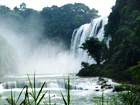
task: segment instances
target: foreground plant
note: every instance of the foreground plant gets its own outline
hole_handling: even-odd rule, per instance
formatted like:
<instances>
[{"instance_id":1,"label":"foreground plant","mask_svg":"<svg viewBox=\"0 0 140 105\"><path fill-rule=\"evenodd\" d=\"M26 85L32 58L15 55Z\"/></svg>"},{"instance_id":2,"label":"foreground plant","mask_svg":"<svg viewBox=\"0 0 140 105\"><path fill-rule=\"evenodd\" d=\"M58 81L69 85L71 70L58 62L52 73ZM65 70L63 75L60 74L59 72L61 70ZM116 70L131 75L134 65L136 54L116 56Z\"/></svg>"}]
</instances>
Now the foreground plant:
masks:
<instances>
[{"instance_id":1,"label":"foreground plant","mask_svg":"<svg viewBox=\"0 0 140 105\"><path fill-rule=\"evenodd\" d=\"M66 83L65 84L66 93L67 97L67 101L65 98L61 91L60 91L63 101L65 105L70 105L70 77L68 75L68 82Z\"/></svg>"},{"instance_id":2,"label":"foreground plant","mask_svg":"<svg viewBox=\"0 0 140 105\"><path fill-rule=\"evenodd\" d=\"M121 94L122 101L124 104L125 105L140 105L140 92L133 92L129 91L125 94Z\"/></svg>"},{"instance_id":3,"label":"foreground plant","mask_svg":"<svg viewBox=\"0 0 140 105\"><path fill-rule=\"evenodd\" d=\"M11 91L11 97L6 99L9 104L12 105L40 105L44 102L44 105L53 105L51 102L50 90L48 93L49 95L48 98L50 99L46 100L45 96L47 92L47 91L44 93L42 93L44 87L46 83L46 82L43 83L38 93L37 94L36 87L36 80L35 75L34 73L33 83L32 83L28 74L27 75L29 83L29 87L28 85L24 86L17 98L16 100L15 96L15 92L14 94L12 90ZM93 103L93 105L139 105L140 101L140 92L133 89L129 86L129 88L127 85L127 89L125 89L129 92L128 93L120 92L122 93L117 96L112 96L107 98L102 92L102 96L97 98ZM70 95L70 78L68 75L68 79L66 84L65 82L66 96L65 98L64 94L60 91L61 96L63 101L65 105L69 105L71 104ZM25 99L21 100L21 95L23 96L24 94L24 98ZM31 90L31 92L28 91L30 86ZM33 99L29 99L30 96ZM25 94L22 93L24 92ZM43 101L44 99L45 101ZM55 105L57 104L53 104Z\"/></svg>"},{"instance_id":4,"label":"foreground plant","mask_svg":"<svg viewBox=\"0 0 140 105\"><path fill-rule=\"evenodd\" d=\"M18 105L18 102L24 90L26 91L25 94L25 98L24 99L20 104L20 105L24 104L25 105L29 105L30 104L28 92L28 86L26 86L28 85L24 86L17 99L16 101L15 97L15 93L13 97L13 93L11 89L11 98L8 98L6 99L9 104L14 105Z\"/></svg>"},{"instance_id":5,"label":"foreground plant","mask_svg":"<svg viewBox=\"0 0 140 105\"><path fill-rule=\"evenodd\" d=\"M30 92L28 92L28 86L27 85L23 87L23 89L22 90L18 96L17 101L15 98L15 93L13 97L13 93L11 89L11 98L8 98L6 99L9 104L14 105L32 105L32 104L36 105L40 105L40 104L44 97L47 92L47 91L41 95L43 89L46 83L47 82L44 82L39 91L37 95L36 90L36 85L35 74L34 72L34 76L33 85L30 79L28 73L27 75L29 83L29 85L32 91ZM22 102L18 102L21 97L22 94L25 89L25 92L26 90L25 94L24 98L25 97ZM32 103L30 99L29 98L29 94L33 99ZM42 98L39 98L40 97Z\"/></svg>"},{"instance_id":6,"label":"foreground plant","mask_svg":"<svg viewBox=\"0 0 140 105\"><path fill-rule=\"evenodd\" d=\"M47 92L47 90L42 96L41 95L41 93L42 91L46 83L47 82L44 82L39 91L37 95L36 92L36 86L35 73L34 74L34 79L33 83L34 83L33 85L30 79L28 74L27 74L30 87L32 91L33 92L29 92L29 93L33 99L35 101L31 102L35 104L35 105L39 105L41 101L42 101L44 97ZM39 99L40 96L42 97Z\"/></svg>"},{"instance_id":7,"label":"foreground plant","mask_svg":"<svg viewBox=\"0 0 140 105\"><path fill-rule=\"evenodd\" d=\"M121 103L119 98L118 97L113 95L114 96L106 97L103 92L102 93L101 97L97 97L96 100L95 100L93 105L125 105Z\"/></svg>"}]
</instances>

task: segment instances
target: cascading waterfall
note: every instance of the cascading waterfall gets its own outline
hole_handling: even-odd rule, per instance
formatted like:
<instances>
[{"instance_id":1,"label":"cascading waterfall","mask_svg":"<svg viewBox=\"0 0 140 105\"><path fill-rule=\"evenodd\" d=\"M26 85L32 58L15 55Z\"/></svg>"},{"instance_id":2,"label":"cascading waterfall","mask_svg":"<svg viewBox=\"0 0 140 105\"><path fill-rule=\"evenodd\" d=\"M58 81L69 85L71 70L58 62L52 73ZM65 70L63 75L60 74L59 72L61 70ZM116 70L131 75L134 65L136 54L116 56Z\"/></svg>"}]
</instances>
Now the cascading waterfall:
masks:
<instances>
[{"instance_id":1,"label":"cascading waterfall","mask_svg":"<svg viewBox=\"0 0 140 105\"><path fill-rule=\"evenodd\" d=\"M1 90L6 89L16 88L17 90L17 88L21 89L25 86L29 84L29 82L27 81L8 81L10 82L5 82L0 84L0 88ZM65 89L66 83L62 80L53 80L51 81L46 81L46 85L45 83L44 88L58 88L59 89L60 88ZM36 88L40 88L44 82L46 80L40 80L36 81ZM77 90L81 89L82 91L82 87L78 87L72 84L70 84L70 89L72 89L76 90L77 88ZM33 81L32 82L33 84Z\"/></svg>"},{"instance_id":2,"label":"cascading waterfall","mask_svg":"<svg viewBox=\"0 0 140 105\"><path fill-rule=\"evenodd\" d=\"M87 62L91 64L92 63L96 63L93 58L92 60L91 57L87 55L89 54L85 53L87 52L83 50L78 47L81 47L82 43L84 43L88 36L89 37L95 37L99 39L99 41L102 41L104 37L104 27L107 23L108 19L107 17L102 18L102 17L95 19L90 22L92 23L82 25L80 28L74 30L72 37L71 44L71 49L70 49L72 54L78 59L82 62L82 61Z\"/></svg>"},{"instance_id":3,"label":"cascading waterfall","mask_svg":"<svg viewBox=\"0 0 140 105\"><path fill-rule=\"evenodd\" d=\"M47 83L44 86L45 89L63 89L67 88L68 84L66 83L64 79L64 75L60 75L55 77L56 76L50 75L52 76L48 75L40 75L40 77L36 77L36 88L40 88L45 81ZM74 75L72 76L71 74L71 80L72 80L70 84L70 89L73 90L96 90L97 87L101 87L101 84L100 86L98 77L94 78L83 78L77 77ZM14 76L12 77L8 77L6 78L11 78L11 81L3 81L0 85L0 93L7 90L12 89L10 88L17 90L17 89L21 89L25 86L29 84L29 81L25 78L27 77L21 77L20 75L15 77ZM106 80L108 84L113 84L112 81L112 80L106 78L105 80ZM31 78L31 82L33 83L33 79L34 78L30 77ZM19 78L19 80L16 79Z\"/></svg>"},{"instance_id":4,"label":"cascading waterfall","mask_svg":"<svg viewBox=\"0 0 140 105\"><path fill-rule=\"evenodd\" d=\"M0 93L3 92L3 87L0 83Z\"/></svg>"}]
</instances>

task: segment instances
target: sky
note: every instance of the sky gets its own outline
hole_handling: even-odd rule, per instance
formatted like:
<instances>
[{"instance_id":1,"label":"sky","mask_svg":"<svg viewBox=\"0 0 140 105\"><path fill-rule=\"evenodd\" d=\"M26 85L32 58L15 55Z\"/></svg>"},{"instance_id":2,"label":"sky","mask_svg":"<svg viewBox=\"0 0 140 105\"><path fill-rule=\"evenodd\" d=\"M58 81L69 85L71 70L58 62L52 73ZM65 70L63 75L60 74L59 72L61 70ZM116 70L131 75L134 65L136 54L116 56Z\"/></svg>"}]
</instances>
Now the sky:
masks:
<instances>
[{"instance_id":1,"label":"sky","mask_svg":"<svg viewBox=\"0 0 140 105\"><path fill-rule=\"evenodd\" d=\"M83 3L89 7L92 8L96 8L94 9L98 10L100 15L105 16L109 15L109 14L111 11L111 7L116 4L115 3L116 0L0 0L0 4L3 5L4 5L11 8L12 10L15 6L19 7L19 6L23 1L27 6L27 8L32 8L36 10L42 10L44 6L45 7L48 7L46 6L51 7L53 5L61 6L65 4L72 3Z\"/></svg>"}]
</instances>

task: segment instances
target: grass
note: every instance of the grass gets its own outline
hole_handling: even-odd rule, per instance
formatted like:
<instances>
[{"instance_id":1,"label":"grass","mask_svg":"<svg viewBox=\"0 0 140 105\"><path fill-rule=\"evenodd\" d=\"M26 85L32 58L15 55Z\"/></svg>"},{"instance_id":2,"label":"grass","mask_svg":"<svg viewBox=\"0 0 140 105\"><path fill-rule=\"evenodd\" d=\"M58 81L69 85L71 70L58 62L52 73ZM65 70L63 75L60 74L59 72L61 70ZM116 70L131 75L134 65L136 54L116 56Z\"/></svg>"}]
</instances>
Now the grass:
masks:
<instances>
[{"instance_id":1,"label":"grass","mask_svg":"<svg viewBox=\"0 0 140 105\"><path fill-rule=\"evenodd\" d=\"M121 95L122 101L125 105L140 105L140 92L134 92L136 93L128 91L126 94L123 94Z\"/></svg>"},{"instance_id":2,"label":"grass","mask_svg":"<svg viewBox=\"0 0 140 105\"><path fill-rule=\"evenodd\" d=\"M109 97L107 98L105 97L103 93L102 92L102 96L99 98L98 98L95 100L93 105L124 105L122 104L121 104L120 100L115 96L114 96L110 98Z\"/></svg>"},{"instance_id":3,"label":"grass","mask_svg":"<svg viewBox=\"0 0 140 105\"><path fill-rule=\"evenodd\" d=\"M11 97L6 99L9 104L12 105L39 105L43 103L45 104L43 105L55 105L57 104L52 104L50 93L50 91L47 91L43 92L43 89L46 83L47 82L44 82L39 90L39 92L36 91L36 83L35 72L34 74L33 83L32 83L28 74L27 75L29 83L29 86L27 85L23 87L23 88L19 94L16 100L15 96L15 92L14 94L11 88ZM102 91L102 96L97 98L96 99L93 103L92 105L140 105L139 102L140 104L140 92L135 92L129 91L126 93L121 92L121 95L120 93L118 98L117 96L109 97L107 98L104 94ZM68 75L67 83L65 82L66 95L65 97L60 89L60 92L64 105L69 105L71 104L70 91L70 78ZM48 99L47 101L45 97L46 93L47 93L49 94ZM20 99L22 94L23 96L24 94L24 100ZM27 91L30 89L28 88L31 88L31 92Z\"/></svg>"},{"instance_id":4,"label":"grass","mask_svg":"<svg viewBox=\"0 0 140 105\"><path fill-rule=\"evenodd\" d=\"M70 77L68 75L68 81L69 82L65 83L65 87L67 96L67 101L65 98L62 92L60 91L63 101L65 105L70 105Z\"/></svg>"},{"instance_id":5,"label":"grass","mask_svg":"<svg viewBox=\"0 0 140 105\"><path fill-rule=\"evenodd\" d=\"M47 91L41 95L43 89L46 83L44 82L41 87L37 95L36 89L36 85L35 72L34 74L34 78L33 85L30 79L28 73L27 75L29 83L29 85L32 91L30 93L28 90L28 86L27 85L23 87L23 88L18 97L16 101L15 96L15 94L13 97L13 93L11 89L11 98L8 98L6 99L9 104L12 105L33 105L31 104L36 105L40 105L40 104L44 97L47 92ZM25 97L23 101L18 103L18 102L21 97L21 94L22 96L24 89L25 91L25 96L23 97ZM33 100L32 102L29 98L29 96L32 97L32 101Z\"/></svg>"}]
</instances>

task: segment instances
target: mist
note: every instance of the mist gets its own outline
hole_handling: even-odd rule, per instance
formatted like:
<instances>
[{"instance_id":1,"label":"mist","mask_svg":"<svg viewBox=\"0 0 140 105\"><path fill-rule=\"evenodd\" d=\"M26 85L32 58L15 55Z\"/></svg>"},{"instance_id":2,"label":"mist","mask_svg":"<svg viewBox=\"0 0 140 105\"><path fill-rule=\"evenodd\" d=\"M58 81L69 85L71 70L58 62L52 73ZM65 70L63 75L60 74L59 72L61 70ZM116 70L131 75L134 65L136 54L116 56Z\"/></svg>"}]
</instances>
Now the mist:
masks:
<instances>
[{"instance_id":1,"label":"mist","mask_svg":"<svg viewBox=\"0 0 140 105\"><path fill-rule=\"evenodd\" d=\"M70 54L69 50L65 50L65 46L63 42L56 43L52 40L46 38L46 40L43 40L43 36L42 34L43 32L39 30L36 30L24 33L19 31L21 30L14 27L15 26L20 26L20 23L19 23L15 20L12 19L6 20L3 19L3 23L1 24L0 25L0 30L2 37L4 37L8 42L14 49L16 57L15 58L17 62L15 66L17 66L18 67L17 72L19 74L28 74L26 73L32 74L35 72L39 74L44 74L65 73L76 73L79 71L80 67L80 62L79 62ZM38 19L35 20L31 20L36 22L38 21L38 22L42 21ZM14 24L15 25L13 27L9 26L9 23L12 24ZM33 19L32 17L28 17L30 18L27 20ZM9 22L8 24L7 21Z\"/></svg>"}]
</instances>

